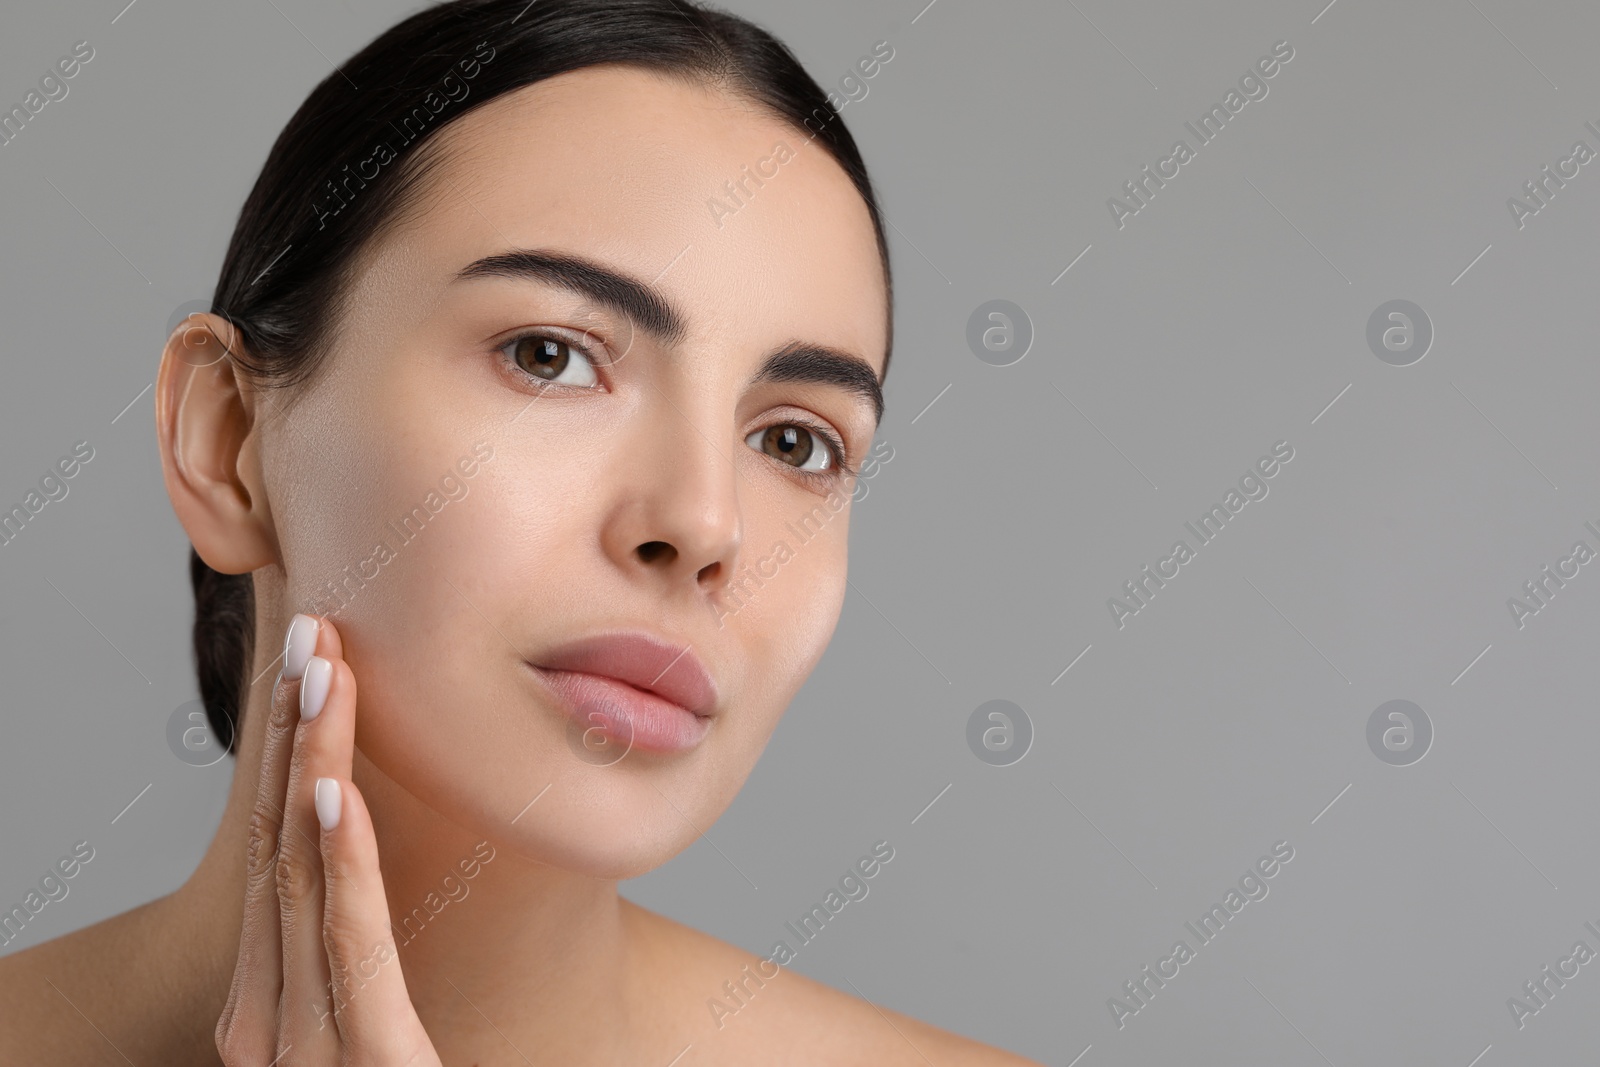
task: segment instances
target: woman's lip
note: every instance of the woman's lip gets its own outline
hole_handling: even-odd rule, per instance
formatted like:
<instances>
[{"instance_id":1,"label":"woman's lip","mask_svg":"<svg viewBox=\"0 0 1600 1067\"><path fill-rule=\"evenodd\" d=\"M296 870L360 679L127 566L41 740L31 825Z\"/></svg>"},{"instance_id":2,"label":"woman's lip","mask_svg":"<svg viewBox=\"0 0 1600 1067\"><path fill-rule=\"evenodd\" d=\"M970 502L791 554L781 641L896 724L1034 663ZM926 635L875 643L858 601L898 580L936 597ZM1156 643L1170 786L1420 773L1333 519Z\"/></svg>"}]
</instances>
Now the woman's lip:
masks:
<instances>
[{"instance_id":1,"label":"woman's lip","mask_svg":"<svg viewBox=\"0 0 1600 1067\"><path fill-rule=\"evenodd\" d=\"M588 732L594 730L621 747L623 753L635 749L657 752L675 752L690 749L701 741L709 729L710 717L698 715L681 705L616 678L581 671L549 668L529 664L531 669L559 698L563 709L576 724L584 729L586 748L589 741Z\"/></svg>"},{"instance_id":2,"label":"woman's lip","mask_svg":"<svg viewBox=\"0 0 1600 1067\"><path fill-rule=\"evenodd\" d=\"M676 645L643 631L613 631L593 635L571 642L540 656L534 666L551 671L577 672L609 679L652 694L696 715L709 715L717 700L716 688L709 673L691 647Z\"/></svg>"}]
</instances>

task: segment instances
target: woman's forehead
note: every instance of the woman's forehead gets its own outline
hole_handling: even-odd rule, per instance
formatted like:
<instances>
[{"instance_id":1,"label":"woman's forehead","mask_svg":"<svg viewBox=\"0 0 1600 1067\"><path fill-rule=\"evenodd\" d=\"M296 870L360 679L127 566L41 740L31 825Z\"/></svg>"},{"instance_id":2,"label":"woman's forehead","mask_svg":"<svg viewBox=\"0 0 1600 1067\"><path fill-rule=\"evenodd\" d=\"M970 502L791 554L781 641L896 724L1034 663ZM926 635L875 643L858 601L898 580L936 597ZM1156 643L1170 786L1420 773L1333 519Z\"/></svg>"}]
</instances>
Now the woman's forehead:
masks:
<instances>
[{"instance_id":1,"label":"woman's forehead","mask_svg":"<svg viewBox=\"0 0 1600 1067\"><path fill-rule=\"evenodd\" d=\"M812 337L859 351L881 369L885 336L886 291L871 215L852 181L825 149L762 108L702 85L632 67L611 65L570 72L500 96L443 129L425 171L418 203L369 265L401 255L420 285L440 287L459 269L487 255L525 249L564 251L605 262L630 275L649 280L685 308L690 333L736 329Z\"/></svg>"}]
</instances>

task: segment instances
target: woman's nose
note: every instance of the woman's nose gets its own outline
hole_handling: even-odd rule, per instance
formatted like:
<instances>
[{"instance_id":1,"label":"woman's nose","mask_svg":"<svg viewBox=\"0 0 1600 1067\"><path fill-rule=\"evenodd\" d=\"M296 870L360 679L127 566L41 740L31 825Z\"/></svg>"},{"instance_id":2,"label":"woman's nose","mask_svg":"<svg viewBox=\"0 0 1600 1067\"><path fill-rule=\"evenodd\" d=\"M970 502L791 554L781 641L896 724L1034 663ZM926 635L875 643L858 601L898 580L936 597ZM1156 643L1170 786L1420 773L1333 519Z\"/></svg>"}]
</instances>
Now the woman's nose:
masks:
<instances>
[{"instance_id":1,"label":"woman's nose","mask_svg":"<svg viewBox=\"0 0 1600 1067\"><path fill-rule=\"evenodd\" d=\"M707 425L658 396L661 409L634 425L637 432L654 437L652 442L641 440L620 465L623 472L615 484L618 491L603 534L608 554L622 569L639 574L658 574L671 585L692 581L706 591L716 591L734 574L742 537L736 443L728 433L714 439Z\"/></svg>"}]
</instances>

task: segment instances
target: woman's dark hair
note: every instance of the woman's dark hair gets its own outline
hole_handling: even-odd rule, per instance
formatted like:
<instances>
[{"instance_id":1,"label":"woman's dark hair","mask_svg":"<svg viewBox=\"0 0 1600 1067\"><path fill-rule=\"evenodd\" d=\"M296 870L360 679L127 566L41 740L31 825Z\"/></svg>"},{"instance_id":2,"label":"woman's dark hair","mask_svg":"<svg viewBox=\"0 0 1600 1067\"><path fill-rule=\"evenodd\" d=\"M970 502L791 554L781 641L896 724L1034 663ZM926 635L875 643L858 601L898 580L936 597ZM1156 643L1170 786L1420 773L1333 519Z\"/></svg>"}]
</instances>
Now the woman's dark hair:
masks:
<instances>
[{"instance_id":1,"label":"woman's dark hair","mask_svg":"<svg viewBox=\"0 0 1600 1067\"><path fill-rule=\"evenodd\" d=\"M876 198L859 150L823 91L781 42L744 19L681 0L456 0L429 8L395 25L317 85L280 133L238 218L212 300L212 312L227 319L238 333L230 355L260 386L290 386L308 379L324 357L347 295L353 262L378 234L418 206L418 193L437 158L421 149L447 124L496 97L562 73L607 63L625 64L700 83L749 99L818 143L846 172L868 207L893 308L887 247ZM191 579L197 604L193 636L201 698L217 741L232 750L255 641L252 575L216 573L191 549Z\"/></svg>"}]
</instances>

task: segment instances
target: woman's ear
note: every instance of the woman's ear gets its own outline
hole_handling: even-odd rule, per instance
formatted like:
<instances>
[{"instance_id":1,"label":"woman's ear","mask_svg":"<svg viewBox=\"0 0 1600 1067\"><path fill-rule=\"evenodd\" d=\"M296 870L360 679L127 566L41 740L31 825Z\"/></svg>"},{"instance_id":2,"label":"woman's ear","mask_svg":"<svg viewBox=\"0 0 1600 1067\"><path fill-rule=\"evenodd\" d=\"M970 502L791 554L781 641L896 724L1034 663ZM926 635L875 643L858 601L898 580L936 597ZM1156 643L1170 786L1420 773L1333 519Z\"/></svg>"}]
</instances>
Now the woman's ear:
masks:
<instances>
[{"instance_id":1,"label":"woman's ear","mask_svg":"<svg viewBox=\"0 0 1600 1067\"><path fill-rule=\"evenodd\" d=\"M179 520L200 558L216 572L228 574L247 573L278 560L278 549L260 463L257 429L261 395L231 355L244 342L239 330L225 318L212 314L193 314L172 332L164 349L155 388L155 410L164 481Z\"/></svg>"}]
</instances>

